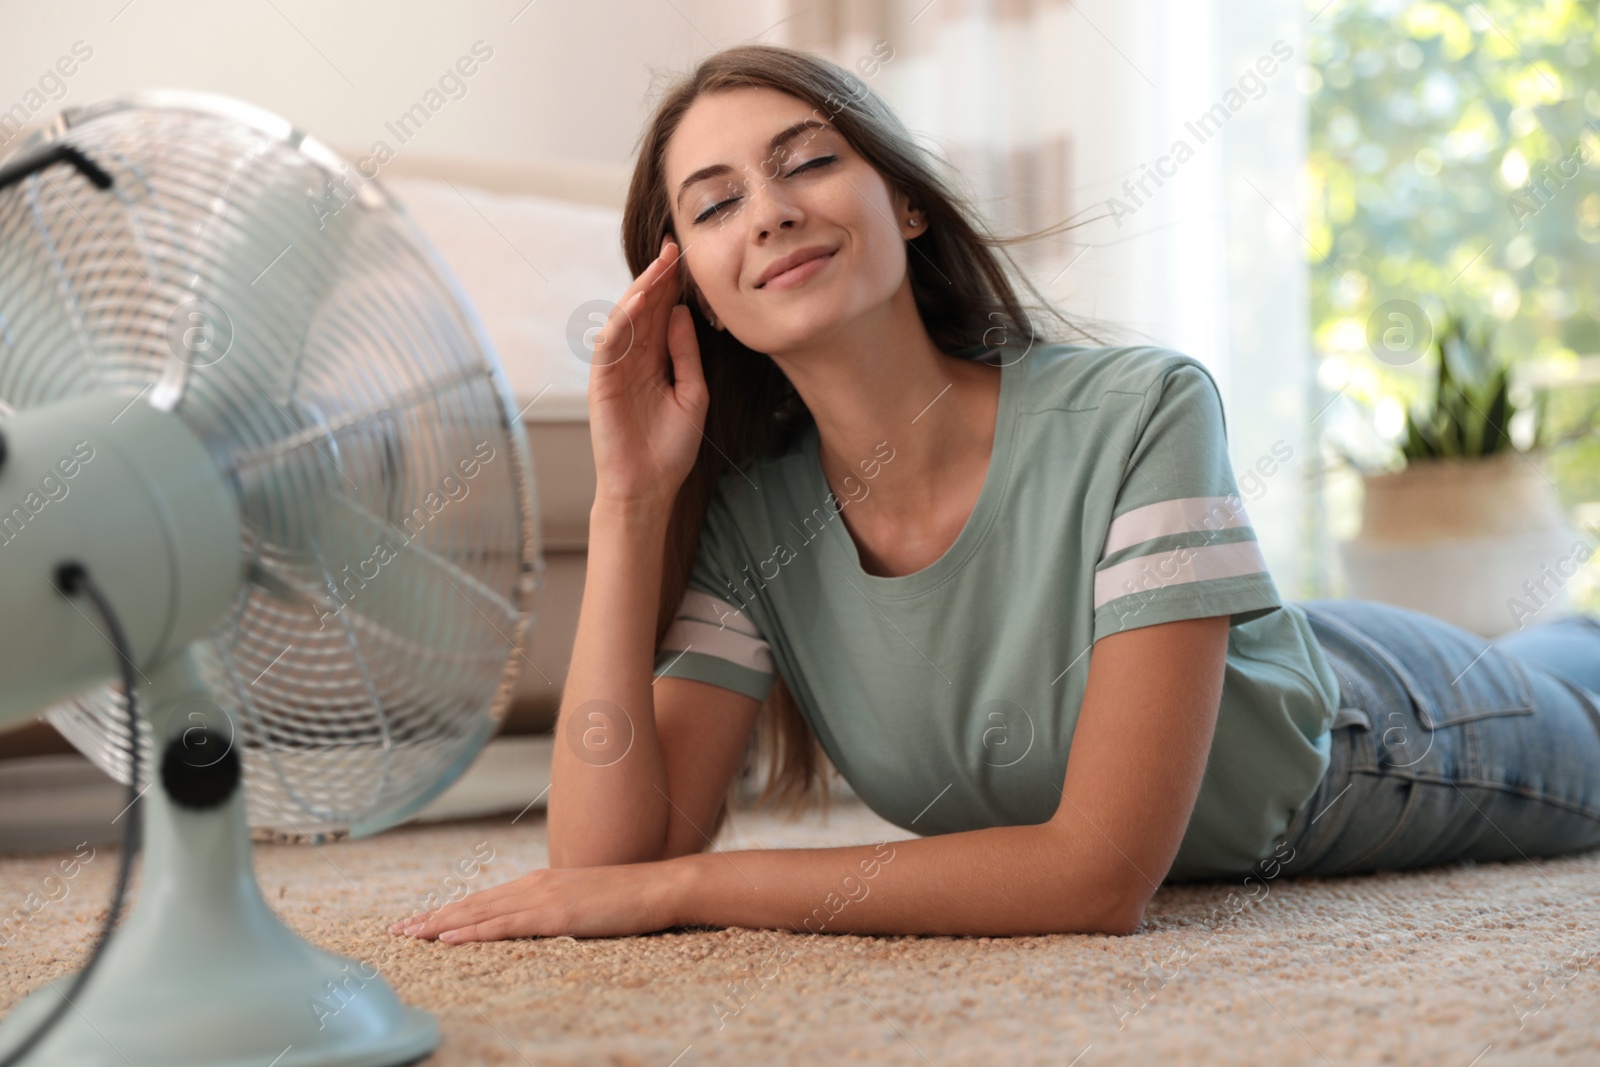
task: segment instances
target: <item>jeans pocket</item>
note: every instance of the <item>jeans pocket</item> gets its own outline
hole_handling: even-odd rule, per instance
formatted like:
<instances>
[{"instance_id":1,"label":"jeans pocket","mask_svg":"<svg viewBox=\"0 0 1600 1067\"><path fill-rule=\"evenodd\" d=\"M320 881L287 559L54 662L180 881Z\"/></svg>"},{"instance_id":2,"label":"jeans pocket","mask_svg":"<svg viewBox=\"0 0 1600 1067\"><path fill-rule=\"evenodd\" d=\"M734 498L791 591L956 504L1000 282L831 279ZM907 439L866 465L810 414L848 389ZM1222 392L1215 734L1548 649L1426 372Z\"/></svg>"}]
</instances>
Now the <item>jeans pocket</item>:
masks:
<instances>
[{"instance_id":1,"label":"jeans pocket","mask_svg":"<svg viewBox=\"0 0 1600 1067\"><path fill-rule=\"evenodd\" d=\"M1506 655L1493 648L1484 651L1480 659L1465 659L1459 654L1463 649L1447 650L1442 643L1438 646L1430 644L1430 658L1421 670L1410 669L1396 660L1391 664L1415 703L1421 723L1430 730L1476 720L1509 715L1532 715L1535 710L1530 683L1521 667Z\"/></svg>"},{"instance_id":2,"label":"jeans pocket","mask_svg":"<svg viewBox=\"0 0 1600 1067\"><path fill-rule=\"evenodd\" d=\"M1357 726L1370 731L1372 727L1371 717L1363 707L1346 704L1338 708L1335 718L1329 729L1335 730L1348 726Z\"/></svg>"},{"instance_id":3,"label":"jeans pocket","mask_svg":"<svg viewBox=\"0 0 1600 1067\"><path fill-rule=\"evenodd\" d=\"M1422 726L1429 730L1490 717L1534 714L1535 706L1530 680L1516 659L1484 639L1438 618L1388 605L1388 610L1375 614L1370 625L1358 632L1337 619L1326 620L1386 666L1410 696Z\"/></svg>"}]
</instances>

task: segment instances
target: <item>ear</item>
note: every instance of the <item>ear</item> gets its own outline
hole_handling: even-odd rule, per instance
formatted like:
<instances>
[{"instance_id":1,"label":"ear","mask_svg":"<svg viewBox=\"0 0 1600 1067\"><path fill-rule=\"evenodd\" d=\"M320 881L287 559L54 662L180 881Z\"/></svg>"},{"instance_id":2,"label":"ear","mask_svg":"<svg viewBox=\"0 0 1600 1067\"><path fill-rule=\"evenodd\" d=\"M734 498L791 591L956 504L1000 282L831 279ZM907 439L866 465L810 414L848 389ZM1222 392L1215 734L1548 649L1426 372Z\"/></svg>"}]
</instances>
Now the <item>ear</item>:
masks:
<instances>
[{"instance_id":1,"label":"ear","mask_svg":"<svg viewBox=\"0 0 1600 1067\"><path fill-rule=\"evenodd\" d=\"M919 236L928 230L927 216L919 200L913 200L906 192L897 192L894 198L894 216L896 224L903 237L908 240ZM910 224L912 219L918 220L916 225Z\"/></svg>"}]
</instances>

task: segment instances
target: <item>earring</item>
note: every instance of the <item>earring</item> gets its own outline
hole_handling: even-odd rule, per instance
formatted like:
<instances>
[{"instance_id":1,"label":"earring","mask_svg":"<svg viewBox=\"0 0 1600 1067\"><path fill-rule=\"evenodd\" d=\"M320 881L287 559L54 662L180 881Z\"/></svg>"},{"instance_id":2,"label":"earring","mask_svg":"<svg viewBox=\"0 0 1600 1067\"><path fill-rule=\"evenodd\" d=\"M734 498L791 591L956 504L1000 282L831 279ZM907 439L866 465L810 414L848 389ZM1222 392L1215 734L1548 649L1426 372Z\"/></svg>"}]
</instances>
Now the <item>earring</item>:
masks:
<instances>
[{"instance_id":1,"label":"earring","mask_svg":"<svg viewBox=\"0 0 1600 1067\"><path fill-rule=\"evenodd\" d=\"M914 227L920 225L920 220L914 217L909 220L909 225Z\"/></svg>"}]
</instances>

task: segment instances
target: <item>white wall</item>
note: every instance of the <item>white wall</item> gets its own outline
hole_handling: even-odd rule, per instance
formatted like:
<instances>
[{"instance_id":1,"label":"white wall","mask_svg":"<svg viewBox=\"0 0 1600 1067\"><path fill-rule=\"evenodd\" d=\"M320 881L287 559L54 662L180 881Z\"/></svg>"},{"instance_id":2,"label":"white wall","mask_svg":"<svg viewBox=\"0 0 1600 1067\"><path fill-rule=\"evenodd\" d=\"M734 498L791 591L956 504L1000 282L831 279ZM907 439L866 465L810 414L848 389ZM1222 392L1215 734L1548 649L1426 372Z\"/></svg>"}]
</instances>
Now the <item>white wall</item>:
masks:
<instances>
[{"instance_id":1,"label":"white wall","mask_svg":"<svg viewBox=\"0 0 1600 1067\"><path fill-rule=\"evenodd\" d=\"M749 39L782 44L782 0L544 0L371 2L143 0L99 0L91 4L43 4L0 0L0 111L42 103L41 121L67 104L84 104L135 88L182 87L239 96L282 115L327 142L365 145L384 137L396 151L404 151L385 127L414 105L480 40L494 54L450 97L441 91L438 107L408 144L419 151L627 163L651 105L652 71L667 76L687 70L699 56ZM55 87L50 72L79 40L91 56ZM0 130L0 155L8 148Z\"/></svg>"}]
</instances>

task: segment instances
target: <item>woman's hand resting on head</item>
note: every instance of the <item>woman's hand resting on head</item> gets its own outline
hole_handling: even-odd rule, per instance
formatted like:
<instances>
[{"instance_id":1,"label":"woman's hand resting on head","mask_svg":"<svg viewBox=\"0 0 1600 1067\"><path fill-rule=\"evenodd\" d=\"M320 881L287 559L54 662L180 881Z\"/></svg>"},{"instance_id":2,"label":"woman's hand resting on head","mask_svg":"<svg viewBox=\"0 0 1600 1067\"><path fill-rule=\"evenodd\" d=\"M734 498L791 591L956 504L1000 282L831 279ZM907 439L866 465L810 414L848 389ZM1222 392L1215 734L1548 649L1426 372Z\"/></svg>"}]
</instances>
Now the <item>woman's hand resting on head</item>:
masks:
<instances>
[{"instance_id":1,"label":"woman's hand resting on head","mask_svg":"<svg viewBox=\"0 0 1600 1067\"><path fill-rule=\"evenodd\" d=\"M681 292L679 248L670 237L664 240L661 254L633 282L597 336L588 391L592 443L597 473L596 502L669 508L698 456L709 399L690 309L677 301ZM667 380L669 362L674 380Z\"/></svg>"}]
</instances>

